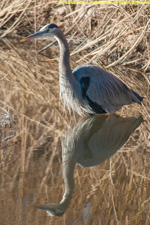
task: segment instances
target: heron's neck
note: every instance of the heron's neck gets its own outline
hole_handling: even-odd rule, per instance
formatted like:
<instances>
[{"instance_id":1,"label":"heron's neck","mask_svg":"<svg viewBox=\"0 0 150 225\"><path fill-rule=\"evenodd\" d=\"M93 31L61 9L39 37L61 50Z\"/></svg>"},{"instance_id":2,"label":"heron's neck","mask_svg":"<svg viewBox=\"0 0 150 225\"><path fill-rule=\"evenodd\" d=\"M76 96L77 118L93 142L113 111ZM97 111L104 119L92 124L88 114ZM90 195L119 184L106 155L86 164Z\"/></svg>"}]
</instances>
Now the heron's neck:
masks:
<instances>
[{"instance_id":1,"label":"heron's neck","mask_svg":"<svg viewBox=\"0 0 150 225\"><path fill-rule=\"evenodd\" d=\"M70 80L73 76L72 77L72 73L70 65L70 52L68 44L66 39L64 35L61 30L60 30L58 34L55 37L57 40L59 44L60 48L60 52L59 67L60 78L66 78Z\"/></svg>"}]
</instances>

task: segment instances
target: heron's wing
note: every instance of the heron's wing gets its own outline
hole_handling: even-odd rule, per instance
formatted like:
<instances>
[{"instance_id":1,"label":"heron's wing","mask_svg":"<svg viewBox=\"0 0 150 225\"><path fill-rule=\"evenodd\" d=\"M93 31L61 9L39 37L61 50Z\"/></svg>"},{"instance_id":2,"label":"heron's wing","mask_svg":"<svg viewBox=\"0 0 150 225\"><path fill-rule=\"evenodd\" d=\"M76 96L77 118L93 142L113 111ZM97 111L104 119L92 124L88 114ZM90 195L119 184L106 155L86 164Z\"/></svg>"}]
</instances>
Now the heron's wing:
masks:
<instances>
[{"instance_id":1,"label":"heron's wing","mask_svg":"<svg viewBox=\"0 0 150 225\"><path fill-rule=\"evenodd\" d=\"M82 87L85 87L84 89L84 93L85 93L85 89L86 87L86 96L93 102L94 102L99 105L104 106L120 106L128 104L131 104L132 102L137 100L137 99L129 88L120 80L113 75L107 72L99 67L93 66L85 66L77 68L74 72L74 76L75 75L77 80L81 83ZM83 81L85 81L86 83L84 85ZM86 81L88 81L88 85L87 85ZM85 77L86 79L83 78ZM86 78L89 77L88 79Z\"/></svg>"}]
</instances>

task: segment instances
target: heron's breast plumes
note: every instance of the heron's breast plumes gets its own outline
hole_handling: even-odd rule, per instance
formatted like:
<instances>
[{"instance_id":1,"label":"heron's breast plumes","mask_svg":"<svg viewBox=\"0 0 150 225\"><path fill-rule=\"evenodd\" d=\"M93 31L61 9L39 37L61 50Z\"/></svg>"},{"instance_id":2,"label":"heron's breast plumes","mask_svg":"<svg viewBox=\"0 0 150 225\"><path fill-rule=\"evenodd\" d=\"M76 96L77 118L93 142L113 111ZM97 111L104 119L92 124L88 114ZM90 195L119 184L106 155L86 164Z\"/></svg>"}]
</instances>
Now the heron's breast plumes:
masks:
<instances>
[{"instance_id":1,"label":"heron's breast plumes","mask_svg":"<svg viewBox=\"0 0 150 225\"><path fill-rule=\"evenodd\" d=\"M63 77L60 76L59 85L60 83L60 99L63 103L64 107L68 109L70 113L72 109L73 110L75 111L80 115L84 114L83 113L81 106L82 103L80 101L80 96L79 98L80 92L77 82L76 84L76 82L74 83L68 80Z\"/></svg>"}]
</instances>

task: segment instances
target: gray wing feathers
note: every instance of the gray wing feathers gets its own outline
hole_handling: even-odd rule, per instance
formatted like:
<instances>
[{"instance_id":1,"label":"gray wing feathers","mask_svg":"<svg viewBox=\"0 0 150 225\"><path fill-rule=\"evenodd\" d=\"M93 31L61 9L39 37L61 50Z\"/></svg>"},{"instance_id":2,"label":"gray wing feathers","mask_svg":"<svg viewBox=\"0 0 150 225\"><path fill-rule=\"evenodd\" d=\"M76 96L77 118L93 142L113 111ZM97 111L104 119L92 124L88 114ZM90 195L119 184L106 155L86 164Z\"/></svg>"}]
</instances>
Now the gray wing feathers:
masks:
<instances>
[{"instance_id":1,"label":"gray wing feathers","mask_svg":"<svg viewBox=\"0 0 150 225\"><path fill-rule=\"evenodd\" d=\"M123 82L113 75L107 72L99 67L95 66L82 66L84 67L79 67L75 69L74 74L78 80L85 76L85 77L89 76L90 78L90 84L88 89L87 90L86 95L94 102L95 102L100 105L105 106L112 106L120 108L123 105L127 105L133 103L131 102L135 102L139 103L140 102L132 92Z\"/></svg>"}]
</instances>

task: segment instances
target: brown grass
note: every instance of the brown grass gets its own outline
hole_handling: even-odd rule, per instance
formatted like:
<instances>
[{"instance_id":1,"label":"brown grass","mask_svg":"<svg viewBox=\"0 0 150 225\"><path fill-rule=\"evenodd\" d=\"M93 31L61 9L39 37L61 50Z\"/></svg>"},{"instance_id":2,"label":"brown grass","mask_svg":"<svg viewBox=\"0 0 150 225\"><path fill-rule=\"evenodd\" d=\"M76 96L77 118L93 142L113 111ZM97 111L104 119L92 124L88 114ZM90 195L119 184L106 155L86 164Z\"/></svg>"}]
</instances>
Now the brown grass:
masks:
<instances>
[{"instance_id":1,"label":"brown grass","mask_svg":"<svg viewBox=\"0 0 150 225\"><path fill-rule=\"evenodd\" d=\"M55 5L53 1L41 1L21 0L9 1L1 0L0 21L1 32L0 49L0 86L1 90L0 101L1 107L9 110L14 119L10 127L6 124L5 129L1 129L0 162L0 224L36 224L118 224L133 225L149 224L150 217L149 210L150 196L149 192L150 180L149 172L150 120L149 86L150 82L149 33L149 21L150 9L149 5L129 5L125 6L117 5L86 5L82 6L76 5ZM69 115L59 103L58 72L58 62L59 48L54 45L38 54L37 52L45 47L49 42L44 42L36 44L32 42L25 44L19 42L22 36L28 35L47 23L53 22L61 26L65 33L71 49L71 68L83 63L91 63L106 68L128 84L132 88L146 98L141 106L135 105L125 107L118 113L124 116L129 116L142 114L146 122L141 125L131 136L128 142L113 157L97 167L87 168L75 167L75 191L70 205L64 216L60 218L50 218L43 212L35 210L33 206L50 202L60 202L64 189L61 164L61 149L60 138L79 120L78 116L73 114ZM88 218L88 208L91 212ZM48 63L46 59L52 59ZM14 38L10 40L5 37Z\"/></svg>"},{"instance_id":2,"label":"brown grass","mask_svg":"<svg viewBox=\"0 0 150 225\"><path fill-rule=\"evenodd\" d=\"M22 1L24 0L16 1L4 1L2 0L0 17L1 19L0 26L3 30L1 37L3 37L15 34L22 35L28 35L47 23L57 23L57 25L61 26L68 38L69 42L76 47L72 52L72 55L78 55L83 56L76 62L81 63L94 63L109 68L117 64L128 65L135 67L145 72L149 70L149 20L150 10L149 5L125 5L127 6L119 5L94 5L90 4L80 5L59 5L55 4L55 1L47 2L46 0L36 2L31 0Z\"/></svg>"}]
</instances>

